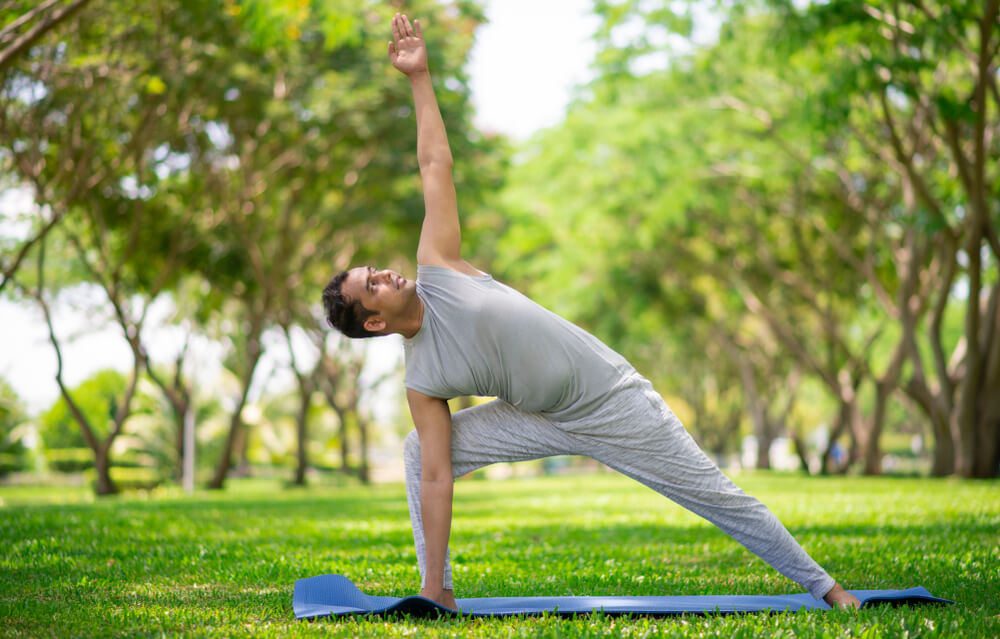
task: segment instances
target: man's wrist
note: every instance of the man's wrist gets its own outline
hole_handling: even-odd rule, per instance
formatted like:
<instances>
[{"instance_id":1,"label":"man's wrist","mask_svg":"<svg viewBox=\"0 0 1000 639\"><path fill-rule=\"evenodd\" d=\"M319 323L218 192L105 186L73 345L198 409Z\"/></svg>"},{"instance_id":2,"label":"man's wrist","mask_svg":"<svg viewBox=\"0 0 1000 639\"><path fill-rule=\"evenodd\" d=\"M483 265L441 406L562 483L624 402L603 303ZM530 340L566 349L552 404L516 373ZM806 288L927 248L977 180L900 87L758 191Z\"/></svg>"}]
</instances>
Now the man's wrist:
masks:
<instances>
[{"instance_id":1,"label":"man's wrist","mask_svg":"<svg viewBox=\"0 0 1000 639\"><path fill-rule=\"evenodd\" d=\"M425 80L428 81L430 80L430 75L429 70L426 69L421 71L417 71L407 74L407 78L409 79L411 83Z\"/></svg>"}]
</instances>

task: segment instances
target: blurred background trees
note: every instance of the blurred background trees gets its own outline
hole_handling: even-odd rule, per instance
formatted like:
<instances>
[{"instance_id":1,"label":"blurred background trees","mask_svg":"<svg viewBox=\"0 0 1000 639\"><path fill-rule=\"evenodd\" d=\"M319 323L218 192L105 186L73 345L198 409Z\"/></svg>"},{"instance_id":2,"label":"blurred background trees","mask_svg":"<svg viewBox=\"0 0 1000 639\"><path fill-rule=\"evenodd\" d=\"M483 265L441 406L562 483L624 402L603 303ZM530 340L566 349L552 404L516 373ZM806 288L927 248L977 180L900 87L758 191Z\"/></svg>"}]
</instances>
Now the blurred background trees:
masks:
<instances>
[{"instance_id":1,"label":"blurred background trees","mask_svg":"<svg viewBox=\"0 0 1000 639\"><path fill-rule=\"evenodd\" d=\"M0 377L0 477L13 472L28 469L30 465L26 458L27 448L25 440L25 427L28 420L28 414L17 394L7 381Z\"/></svg>"},{"instance_id":2,"label":"blurred background trees","mask_svg":"<svg viewBox=\"0 0 1000 639\"><path fill-rule=\"evenodd\" d=\"M808 472L882 472L905 457L927 456L909 470L992 478L1000 466L1000 247L998 2L673 3L597 0L595 75L561 122L519 146L474 130L465 61L484 13L477 2L408 2L404 10L426 21L438 96L453 148L469 259L600 336L651 377L705 448L725 463L751 434L756 447L742 463L767 469L777 447ZM343 343L324 328L317 294L333 272L366 262L411 271L422 212L409 88L384 60L387 19L403 5L335 0L151 0L141 12L121 0L6 2L0 10L0 154L2 187L30 193L32 213L0 218L0 294L47 319L52 351L77 336L59 327L66 311L115 329L130 356L128 371L99 373L72 389L60 378L61 399L44 415L27 416L11 388L2 391L1 467L27 470L30 447L42 447L50 469L92 469L99 494L181 477L185 423L194 425L199 476L218 489L232 473L274 466L295 484L319 467L371 479L370 448L398 425L377 416L372 406L401 401L380 385L401 363ZM695 45L689 39L696 19L718 22L717 38Z\"/></svg>"},{"instance_id":3,"label":"blurred background trees","mask_svg":"<svg viewBox=\"0 0 1000 639\"><path fill-rule=\"evenodd\" d=\"M512 169L504 195L509 210L499 260L504 273L530 290L537 298L592 328L688 401L698 403L697 391L680 392L687 378L717 378L711 387L743 386L744 410L764 436L765 407L786 402L791 386L782 371L799 370L825 391L830 445L843 436L849 453L841 466L878 474L882 465L881 436L893 415L922 420L935 441L932 473L987 477L997 474L1000 372L997 259L998 185L997 3L823 3L798 9L790 3L741 4L725 11L717 42L686 53L670 46L691 32L693 3L673 10L642 2L596 3L606 48L597 57L602 73L561 125L541 134L522 153L525 161ZM826 450L819 467L834 467Z\"/></svg>"}]
</instances>

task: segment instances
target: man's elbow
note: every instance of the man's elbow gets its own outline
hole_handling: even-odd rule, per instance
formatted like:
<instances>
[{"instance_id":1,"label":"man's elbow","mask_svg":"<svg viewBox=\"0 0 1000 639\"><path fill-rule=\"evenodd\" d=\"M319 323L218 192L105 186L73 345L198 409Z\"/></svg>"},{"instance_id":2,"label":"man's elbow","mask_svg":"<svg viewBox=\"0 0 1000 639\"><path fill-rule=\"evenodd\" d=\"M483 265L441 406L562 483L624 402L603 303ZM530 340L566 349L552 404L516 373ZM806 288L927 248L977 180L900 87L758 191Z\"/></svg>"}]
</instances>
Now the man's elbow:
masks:
<instances>
[{"instance_id":1,"label":"man's elbow","mask_svg":"<svg viewBox=\"0 0 1000 639\"><path fill-rule=\"evenodd\" d=\"M449 150L445 149L444 151L435 153L428 153L418 157L418 162L421 172L444 171L451 172L453 167L453 159Z\"/></svg>"},{"instance_id":2,"label":"man's elbow","mask_svg":"<svg viewBox=\"0 0 1000 639\"><path fill-rule=\"evenodd\" d=\"M421 479L422 485L438 489L438 490L450 488L453 484L454 480L450 473L446 471L437 472L431 471L423 471Z\"/></svg>"}]
</instances>

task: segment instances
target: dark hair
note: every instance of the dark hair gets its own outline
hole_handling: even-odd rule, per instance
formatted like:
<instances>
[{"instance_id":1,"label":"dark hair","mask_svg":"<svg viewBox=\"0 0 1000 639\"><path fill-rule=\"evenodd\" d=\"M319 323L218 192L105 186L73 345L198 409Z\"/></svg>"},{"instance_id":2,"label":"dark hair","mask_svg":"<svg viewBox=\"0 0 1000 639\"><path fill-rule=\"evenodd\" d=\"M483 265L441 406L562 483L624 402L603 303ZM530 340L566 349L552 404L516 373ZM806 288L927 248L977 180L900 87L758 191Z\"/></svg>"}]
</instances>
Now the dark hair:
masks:
<instances>
[{"instance_id":1,"label":"dark hair","mask_svg":"<svg viewBox=\"0 0 1000 639\"><path fill-rule=\"evenodd\" d=\"M342 286L348 275L348 271L343 271L332 278L323 291L322 298L327 320L329 324L350 338L365 338L378 336L380 334L367 330L364 326L365 320L376 312L367 309L357 300L349 300L342 292Z\"/></svg>"}]
</instances>

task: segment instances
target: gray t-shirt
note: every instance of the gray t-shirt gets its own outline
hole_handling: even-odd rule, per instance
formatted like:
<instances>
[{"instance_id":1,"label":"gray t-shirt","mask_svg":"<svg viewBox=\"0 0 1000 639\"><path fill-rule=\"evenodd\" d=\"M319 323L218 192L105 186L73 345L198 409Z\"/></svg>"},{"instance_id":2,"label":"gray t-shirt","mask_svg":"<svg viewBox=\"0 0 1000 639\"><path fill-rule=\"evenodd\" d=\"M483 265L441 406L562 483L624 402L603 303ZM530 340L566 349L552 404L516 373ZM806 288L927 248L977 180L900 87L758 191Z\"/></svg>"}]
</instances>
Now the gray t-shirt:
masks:
<instances>
[{"instance_id":1,"label":"gray t-shirt","mask_svg":"<svg viewBox=\"0 0 1000 639\"><path fill-rule=\"evenodd\" d=\"M430 396L446 399L464 395L496 396L527 412L541 412L558 421L567 421L585 416L619 384L637 373L626 360L595 337L488 275L474 277L444 267L419 266L416 287L425 308L421 328L413 338L405 340L406 369L405 386Z\"/></svg>"}]
</instances>

